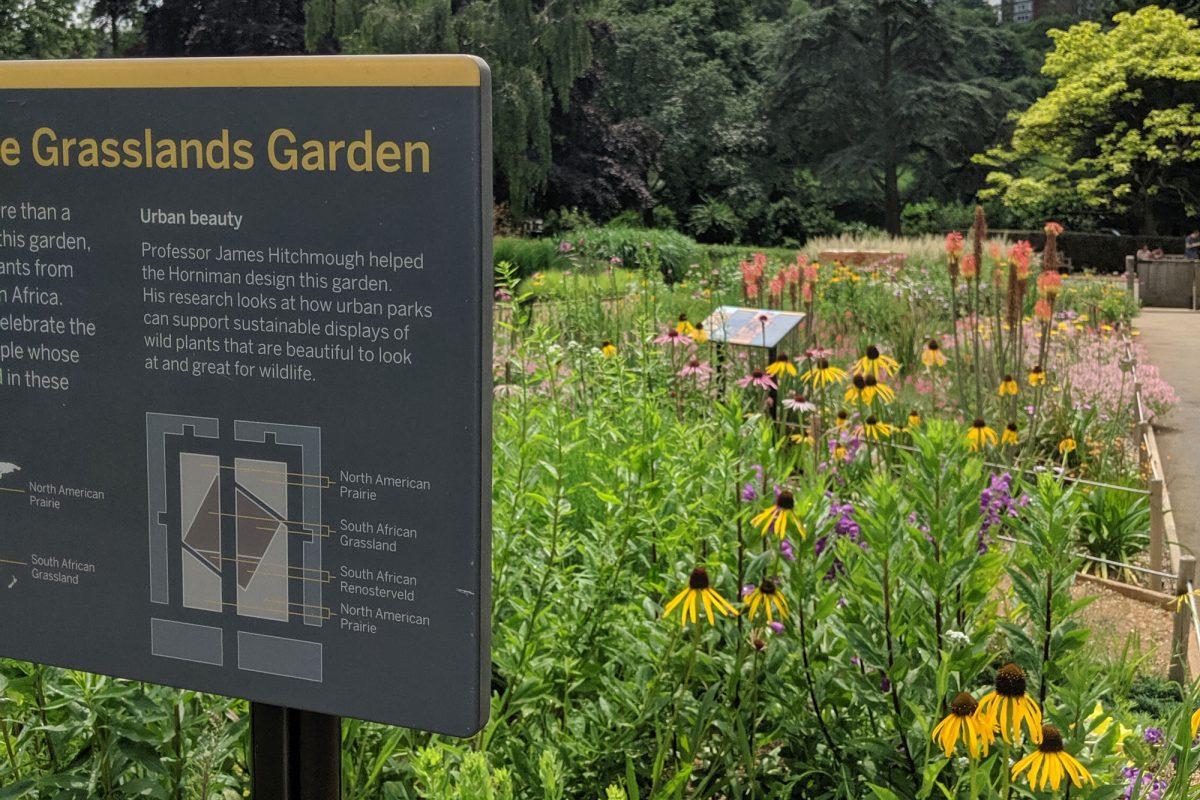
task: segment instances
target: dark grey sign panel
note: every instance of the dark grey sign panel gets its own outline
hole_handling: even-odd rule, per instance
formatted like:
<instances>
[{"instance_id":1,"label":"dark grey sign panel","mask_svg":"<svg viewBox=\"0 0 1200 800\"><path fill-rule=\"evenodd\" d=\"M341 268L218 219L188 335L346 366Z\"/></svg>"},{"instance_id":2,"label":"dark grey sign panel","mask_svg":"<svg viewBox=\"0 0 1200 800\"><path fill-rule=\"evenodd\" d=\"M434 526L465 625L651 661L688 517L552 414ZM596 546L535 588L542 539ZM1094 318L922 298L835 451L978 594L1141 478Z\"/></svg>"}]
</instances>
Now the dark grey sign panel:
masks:
<instances>
[{"instance_id":1,"label":"dark grey sign panel","mask_svg":"<svg viewBox=\"0 0 1200 800\"><path fill-rule=\"evenodd\" d=\"M486 64L469 57L374 57L0 64L0 647L4 656L463 736L478 731L487 717L489 660L491 283L490 86Z\"/></svg>"}]
</instances>

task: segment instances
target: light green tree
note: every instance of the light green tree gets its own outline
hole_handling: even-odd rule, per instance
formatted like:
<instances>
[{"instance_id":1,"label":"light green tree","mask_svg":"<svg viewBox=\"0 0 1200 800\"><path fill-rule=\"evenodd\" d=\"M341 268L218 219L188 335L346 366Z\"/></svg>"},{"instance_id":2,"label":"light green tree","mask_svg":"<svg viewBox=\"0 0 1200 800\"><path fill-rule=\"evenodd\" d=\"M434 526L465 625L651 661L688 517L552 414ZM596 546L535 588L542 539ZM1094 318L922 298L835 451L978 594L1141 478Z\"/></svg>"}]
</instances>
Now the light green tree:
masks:
<instances>
[{"instance_id":1,"label":"light green tree","mask_svg":"<svg viewBox=\"0 0 1200 800\"><path fill-rule=\"evenodd\" d=\"M991 149L976 161L992 168L983 197L997 197L1018 215L1083 222L1125 220L1145 234L1156 234L1160 219L1167 214L1195 216L1200 202L1200 40L1197 21L1151 5L1136 12L1117 14L1109 31L1092 21L1050 32L1056 48L1048 55L1042 72L1056 81L1054 87L1017 118L1010 143Z\"/></svg>"},{"instance_id":2,"label":"light green tree","mask_svg":"<svg viewBox=\"0 0 1200 800\"><path fill-rule=\"evenodd\" d=\"M75 0L0 0L0 59L23 58L37 59L82 57L91 56L94 50L91 33L76 19L78 9Z\"/></svg>"}]
</instances>

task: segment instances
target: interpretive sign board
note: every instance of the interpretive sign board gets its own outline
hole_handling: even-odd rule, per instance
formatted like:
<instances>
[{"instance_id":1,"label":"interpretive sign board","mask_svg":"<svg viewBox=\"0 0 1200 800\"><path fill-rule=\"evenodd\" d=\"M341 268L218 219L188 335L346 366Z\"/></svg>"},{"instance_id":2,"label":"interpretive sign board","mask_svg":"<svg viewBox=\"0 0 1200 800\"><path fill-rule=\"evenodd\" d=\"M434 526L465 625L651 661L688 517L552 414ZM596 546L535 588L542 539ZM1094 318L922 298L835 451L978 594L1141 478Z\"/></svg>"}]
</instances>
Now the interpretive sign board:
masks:
<instances>
[{"instance_id":1,"label":"interpretive sign board","mask_svg":"<svg viewBox=\"0 0 1200 800\"><path fill-rule=\"evenodd\" d=\"M712 341L731 344L769 348L774 348L795 328L803 322L806 315L800 312L792 312L770 309L762 309L731 306L720 306L713 311L703 324Z\"/></svg>"},{"instance_id":2,"label":"interpretive sign board","mask_svg":"<svg viewBox=\"0 0 1200 800\"><path fill-rule=\"evenodd\" d=\"M482 727L488 708L490 579L491 183L490 82L486 64L468 56L0 63L0 655L338 715L464 736Z\"/></svg>"}]
</instances>

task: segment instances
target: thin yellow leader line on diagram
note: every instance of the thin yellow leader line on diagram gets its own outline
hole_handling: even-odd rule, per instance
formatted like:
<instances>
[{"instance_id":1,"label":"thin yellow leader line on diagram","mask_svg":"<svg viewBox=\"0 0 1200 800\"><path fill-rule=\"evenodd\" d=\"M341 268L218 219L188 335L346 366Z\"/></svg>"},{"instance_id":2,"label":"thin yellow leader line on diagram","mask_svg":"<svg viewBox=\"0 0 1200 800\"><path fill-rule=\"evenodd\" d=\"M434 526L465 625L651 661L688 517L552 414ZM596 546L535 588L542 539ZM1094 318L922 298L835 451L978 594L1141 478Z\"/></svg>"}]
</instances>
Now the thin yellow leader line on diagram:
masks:
<instances>
[{"instance_id":1,"label":"thin yellow leader line on diagram","mask_svg":"<svg viewBox=\"0 0 1200 800\"><path fill-rule=\"evenodd\" d=\"M482 62L474 57L462 55L431 56L284 56L274 57L20 61L0 62L0 89L110 89L331 87L479 87L482 82Z\"/></svg>"}]
</instances>

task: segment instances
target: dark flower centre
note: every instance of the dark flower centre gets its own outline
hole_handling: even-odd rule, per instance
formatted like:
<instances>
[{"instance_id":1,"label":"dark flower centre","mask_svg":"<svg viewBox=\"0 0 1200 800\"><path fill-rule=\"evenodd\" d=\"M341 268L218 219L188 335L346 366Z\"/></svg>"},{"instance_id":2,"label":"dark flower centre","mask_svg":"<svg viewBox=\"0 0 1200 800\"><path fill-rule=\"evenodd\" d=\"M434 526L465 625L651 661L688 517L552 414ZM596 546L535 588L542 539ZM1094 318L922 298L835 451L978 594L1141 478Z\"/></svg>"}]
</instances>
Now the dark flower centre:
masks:
<instances>
[{"instance_id":1,"label":"dark flower centre","mask_svg":"<svg viewBox=\"0 0 1200 800\"><path fill-rule=\"evenodd\" d=\"M1042 731L1043 738L1042 742L1039 746L1039 750L1044 753L1051 753L1062 752L1064 748L1063 738L1059 730L1051 725L1044 725Z\"/></svg>"},{"instance_id":2,"label":"dark flower centre","mask_svg":"<svg viewBox=\"0 0 1200 800\"><path fill-rule=\"evenodd\" d=\"M969 694L965 692L959 692L952 700L950 704L950 709L953 714L960 717L968 717L974 714L978 706L977 701Z\"/></svg>"},{"instance_id":3,"label":"dark flower centre","mask_svg":"<svg viewBox=\"0 0 1200 800\"><path fill-rule=\"evenodd\" d=\"M752 372L752 377L756 379L761 379L764 375L763 371L759 369L754 369Z\"/></svg>"},{"instance_id":4,"label":"dark flower centre","mask_svg":"<svg viewBox=\"0 0 1200 800\"><path fill-rule=\"evenodd\" d=\"M848 419L848 415L844 410L838 412L837 419L840 421L844 421Z\"/></svg>"},{"instance_id":5,"label":"dark flower centre","mask_svg":"<svg viewBox=\"0 0 1200 800\"><path fill-rule=\"evenodd\" d=\"M612 342L608 340L606 340L602 343L602 347L605 348L612 346Z\"/></svg>"},{"instance_id":6,"label":"dark flower centre","mask_svg":"<svg viewBox=\"0 0 1200 800\"><path fill-rule=\"evenodd\" d=\"M880 352L875 345L872 345L867 348L866 353L868 360L874 361L880 357Z\"/></svg>"},{"instance_id":7,"label":"dark flower centre","mask_svg":"<svg viewBox=\"0 0 1200 800\"><path fill-rule=\"evenodd\" d=\"M1006 425L1006 430L1014 434L1018 432L1018 428L1016 424L1011 422Z\"/></svg>"},{"instance_id":8,"label":"dark flower centre","mask_svg":"<svg viewBox=\"0 0 1200 800\"><path fill-rule=\"evenodd\" d=\"M927 345L927 349L931 351L936 351L940 349L939 343L935 340L930 339Z\"/></svg>"},{"instance_id":9,"label":"dark flower centre","mask_svg":"<svg viewBox=\"0 0 1200 800\"><path fill-rule=\"evenodd\" d=\"M874 375L867 375L864 379L865 386L870 387L878 386L878 382Z\"/></svg>"},{"instance_id":10,"label":"dark flower centre","mask_svg":"<svg viewBox=\"0 0 1200 800\"><path fill-rule=\"evenodd\" d=\"M682 322L686 322L688 321L688 317L686 313L681 313L678 317L678 321Z\"/></svg>"},{"instance_id":11,"label":"dark flower centre","mask_svg":"<svg viewBox=\"0 0 1200 800\"><path fill-rule=\"evenodd\" d=\"M794 496L789 490L783 490L780 494L776 501L776 506L781 509L786 510L792 510L795 505Z\"/></svg>"},{"instance_id":12,"label":"dark flower centre","mask_svg":"<svg viewBox=\"0 0 1200 800\"><path fill-rule=\"evenodd\" d=\"M855 388L861 391L866 386L866 382L862 375L856 375L853 379L853 384Z\"/></svg>"},{"instance_id":13,"label":"dark flower centre","mask_svg":"<svg viewBox=\"0 0 1200 800\"><path fill-rule=\"evenodd\" d=\"M1034 375L1039 375L1043 372L1043 368L1040 366L1034 366L1030 372Z\"/></svg>"},{"instance_id":14,"label":"dark flower centre","mask_svg":"<svg viewBox=\"0 0 1200 800\"><path fill-rule=\"evenodd\" d=\"M776 593L777 589L776 585L772 579L768 578L764 578L759 588L760 594L769 595Z\"/></svg>"},{"instance_id":15,"label":"dark flower centre","mask_svg":"<svg viewBox=\"0 0 1200 800\"><path fill-rule=\"evenodd\" d=\"M691 574L689 581L689 589L696 591L700 591L709 588L710 584L706 570L702 567L696 567Z\"/></svg>"},{"instance_id":16,"label":"dark flower centre","mask_svg":"<svg viewBox=\"0 0 1200 800\"><path fill-rule=\"evenodd\" d=\"M868 416L865 421L865 425L868 427L872 427L878 425L878 420L873 416Z\"/></svg>"},{"instance_id":17,"label":"dark flower centre","mask_svg":"<svg viewBox=\"0 0 1200 800\"><path fill-rule=\"evenodd\" d=\"M1026 674L1017 664L1011 663L1001 668L996 675L994 684L997 694L1005 697L1016 698L1024 696L1026 692Z\"/></svg>"},{"instance_id":18,"label":"dark flower centre","mask_svg":"<svg viewBox=\"0 0 1200 800\"><path fill-rule=\"evenodd\" d=\"M789 359L787 354L780 353L776 358L775 361L777 363L786 363Z\"/></svg>"},{"instance_id":19,"label":"dark flower centre","mask_svg":"<svg viewBox=\"0 0 1200 800\"><path fill-rule=\"evenodd\" d=\"M986 427L985 421L981 418L976 418L973 423L973 428L981 430Z\"/></svg>"},{"instance_id":20,"label":"dark flower centre","mask_svg":"<svg viewBox=\"0 0 1200 800\"><path fill-rule=\"evenodd\" d=\"M1003 382L1006 383L1010 383L1014 382L1014 380L1012 376L1007 374L1004 377Z\"/></svg>"},{"instance_id":21,"label":"dark flower centre","mask_svg":"<svg viewBox=\"0 0 1200 800\"><path fill-rule=\"evenodd\" d=\"M689 367L694 368L699 368L700 364L699 360L693 359L689 362Z\"/></svg>"},{"instance_id":22,"label":"dark flower centre","mask_svg":"<svg viewBox=\"0 0 1200 800\"><path fill-rule=\"evenodd\" d=\"M829 369L830 365L826 358L820 358L817 363L818 369L823 371Z\"/></svg>"}]
</instances>

